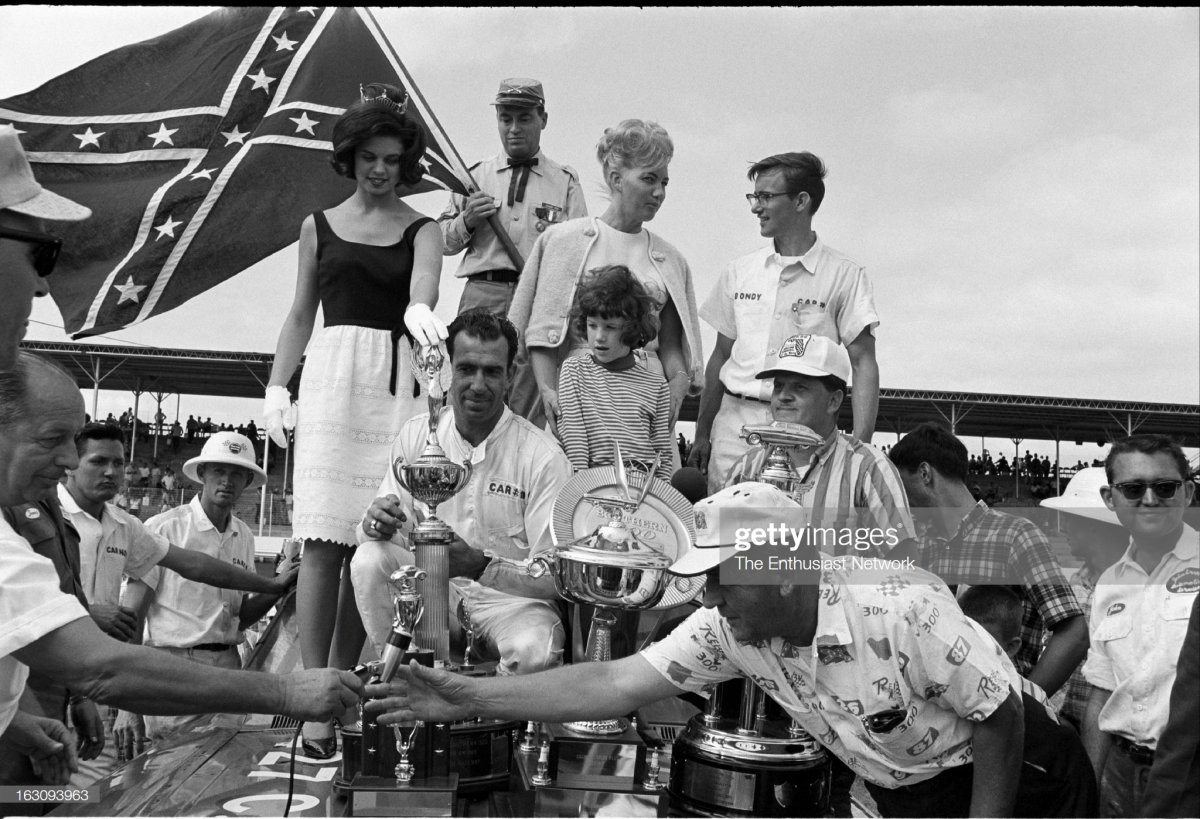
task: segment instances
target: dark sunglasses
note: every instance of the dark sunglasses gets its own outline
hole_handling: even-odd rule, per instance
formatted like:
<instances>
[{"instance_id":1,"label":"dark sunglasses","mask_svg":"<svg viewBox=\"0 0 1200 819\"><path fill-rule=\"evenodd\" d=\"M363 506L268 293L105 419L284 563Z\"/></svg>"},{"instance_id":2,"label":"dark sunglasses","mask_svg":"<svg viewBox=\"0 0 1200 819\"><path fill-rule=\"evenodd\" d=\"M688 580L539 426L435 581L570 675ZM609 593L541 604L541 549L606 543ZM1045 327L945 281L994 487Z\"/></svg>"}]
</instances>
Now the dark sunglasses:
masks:
<instances>
[{"instance_id":1,"label":"dark sunglasses","mask_svg":"<svg viewBox=\"0 0 1200 819\"><path fill-rule=\"evenodd\" d=\"M1156 497L1161 500L1171 500L1183 485L1183 480L1163 480L1153 482L1135 481L1113 484L1111 488L1120 492L1127 500L1135 501L1143 498L1147 488L1151 489Z\"/></svg>"},{"instance_id":2,"label":"dark sunglasses","mask_svg":"<svg viewBox=\"0 0 1200 819\"><path fill-rule=\"evenodd\" d=\"M49 276L53 271L62 246L62 240L47 234L23 231L8 228L0 227L0 238L4 238L34 244L34 253L33 257L35 270L43 278Z\"/></svg>"}]
</instances>

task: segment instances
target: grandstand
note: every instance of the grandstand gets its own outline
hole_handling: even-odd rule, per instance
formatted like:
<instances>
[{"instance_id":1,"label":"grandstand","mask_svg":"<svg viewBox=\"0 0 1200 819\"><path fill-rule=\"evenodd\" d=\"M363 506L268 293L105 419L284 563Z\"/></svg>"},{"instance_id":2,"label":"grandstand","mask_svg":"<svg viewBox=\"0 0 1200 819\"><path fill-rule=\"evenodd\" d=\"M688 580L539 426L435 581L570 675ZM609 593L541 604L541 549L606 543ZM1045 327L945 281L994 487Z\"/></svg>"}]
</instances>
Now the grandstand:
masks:
<instances>
[{"instance_id":1,"label":"grandstand","mask_svg":"<svg viewBox=\"0 0 1200 819\"><path fill-rule=\"evenodd\" d=\"M888 388L881 388L877 430L901 435L923 421L941 421L960 437L995 438L1015 445L1028 440L1054 441L1056 463L1060 441L1100 444L1138 432L1167 434L1187 448L1200 448L1200 405ZM198 395L262 399L274 356L267 353L154 348L138 346L39 341L23 341L22 348L50 357L72 374L81 389L93 391L91 411L95 417L100 389L133 392L136 410L143 394L161 403L166 395ZM238 514L248 520L257 519L261 507L263 533L287 534L287 511L283 494L286 463L277 461L281 451L270 446L269 481L260 499L244 499ZM982 491L996 489L1001 497L1029 500L1017 477L980 477ZM168 456L179 464L198 453L201 441ZM680 420L693 421L699 404L693 397L684 402ZM845 430L852 425L850 402L845 402L840 425ZM147 500L152 508L162 500L150 491ZM299 368L289 386L295 395L300 375ZM1064 480L1072 470L1062 468L1056 477ZM260 435L260 456L266 438ZM1006 451L1007 444L996 449Z\"/></svg>"}]
</instances>

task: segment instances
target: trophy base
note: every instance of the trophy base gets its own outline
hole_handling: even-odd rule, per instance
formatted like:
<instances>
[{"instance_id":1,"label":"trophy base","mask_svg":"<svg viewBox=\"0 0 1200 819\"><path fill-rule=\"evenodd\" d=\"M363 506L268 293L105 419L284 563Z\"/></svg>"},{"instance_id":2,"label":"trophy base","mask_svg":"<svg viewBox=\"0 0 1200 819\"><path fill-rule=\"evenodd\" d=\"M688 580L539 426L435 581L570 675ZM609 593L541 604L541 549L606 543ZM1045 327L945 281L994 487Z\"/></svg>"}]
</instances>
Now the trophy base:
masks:
<instances>
[{"instance_id":1,"label":"trophy base","mask_svg":"<svg viewBox=\"0 0 1200 819\"><path fill-rule=\"evenodd\" d=\"M429 816L456 816L456 802L458 786L458 774L452 774L442 777L415 778L407 783L398 783L394 778L357 775L346 789L349 816L404 816L408 817Z\"/></svg>"},{"instance_id":2,"label":"trophy base","mask_svg":"<svg viewBox=\"0 0 1200 819\"><path fill-rule=\"evenodd\" d=\"M544 735L549 741L548 785L536 785L532 778L537 775L539 751L517 751L516 760L526 788L547 787L631 793L646 792L641 783L645 780L650 746L662 744L650 734L648 739L622 719L626 726L620 733L605 735L580 734L567 725L554 723L543 724Z\"/></svg>"}]
</instances>

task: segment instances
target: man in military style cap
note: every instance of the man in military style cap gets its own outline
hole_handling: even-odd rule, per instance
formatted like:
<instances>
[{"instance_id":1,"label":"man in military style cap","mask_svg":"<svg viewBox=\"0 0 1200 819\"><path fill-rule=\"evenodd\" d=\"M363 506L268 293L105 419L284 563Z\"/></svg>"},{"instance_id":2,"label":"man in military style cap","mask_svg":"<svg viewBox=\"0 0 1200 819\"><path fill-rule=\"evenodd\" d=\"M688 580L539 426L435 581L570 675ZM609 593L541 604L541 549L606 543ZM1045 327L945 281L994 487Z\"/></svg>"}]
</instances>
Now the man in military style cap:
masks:
<instances>
[{"instance_id":1,"label":"man in military style cap","mask_svg":"<svg viewBox=\"0 0 1200 819\"><path fill-rule=\"evenodd\" d=\"M470 171L479 189L466 197L454 193L440 219L446 256L466 251L455 276L467 279L457 314L482 306L506 318L523 262L540 233L556 223L588 215L577 172L548 158L541 150L541 136L548 123L543 85L535 79L512 78L501 81L494 104L502 151L471 166ZM537 424L542 422L541 400L525 355L520 354L508 402L510 409ZM494 215L522 259L514 261L488 221Z\"/></svg>"}]
</instances>

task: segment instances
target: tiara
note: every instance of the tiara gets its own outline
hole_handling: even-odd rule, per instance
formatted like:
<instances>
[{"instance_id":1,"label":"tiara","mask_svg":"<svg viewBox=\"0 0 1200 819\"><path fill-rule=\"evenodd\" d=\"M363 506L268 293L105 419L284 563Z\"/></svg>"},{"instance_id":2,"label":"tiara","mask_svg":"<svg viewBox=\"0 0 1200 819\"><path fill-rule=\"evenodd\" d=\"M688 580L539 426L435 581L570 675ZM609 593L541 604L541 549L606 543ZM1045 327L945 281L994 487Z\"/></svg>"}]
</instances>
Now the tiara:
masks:
<instances>
[{"instance_id":1,"label":"tiara","mask_svg":"<svg viewBox=\"0 0 1200 819\"><path fill-rule=\"evenodd\" d=\"M406 113L409 102L409 95L405 93L404 100L398 103L389 97L385 91L374 97L368 97L365 92L364 86L360 83L360 103L377 103L385 106L402 115Z\"/></svg>"}]
</instances>

